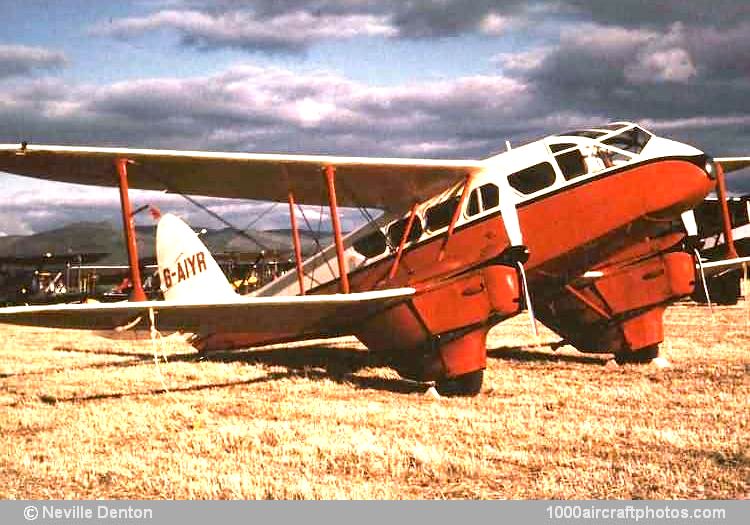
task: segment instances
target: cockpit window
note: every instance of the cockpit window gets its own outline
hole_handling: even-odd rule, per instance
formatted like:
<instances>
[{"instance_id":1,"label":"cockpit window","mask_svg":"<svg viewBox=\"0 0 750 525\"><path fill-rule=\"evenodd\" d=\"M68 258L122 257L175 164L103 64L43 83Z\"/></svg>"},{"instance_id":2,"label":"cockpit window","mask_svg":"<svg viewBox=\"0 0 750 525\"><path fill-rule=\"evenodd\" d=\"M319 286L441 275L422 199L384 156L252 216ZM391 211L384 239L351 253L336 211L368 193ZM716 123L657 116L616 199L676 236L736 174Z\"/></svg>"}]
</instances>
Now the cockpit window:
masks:
<instances>
[{"instance_id":1,"label":"cockpit window","mask_svg":"<svg viewBox=\"0 0 750 525\"><path fill-rule=\"evenodd\" d=\"M606 134L605 132L593 130L577 130L563 133L560 135L567 136L579 136L594 139L596 139Z\"/></svg>"},{"instance_id":2,"label":"cockpit window","mask_svg":"<svg viewBox=\"0 0 750 525\"><path fill-rule=\"evenodd\" d=\"M544 162L508 176L508 183L515 189L524 194L530 194L546 188L554 184L556 177L555 171L549 162Z\"/></svg>"},{"instance_id":3,"label":"cockpit window","mask_svg":"<svg viewBox=\"0 0 750 525\"><path fill-rule=\"evenodd\" d=\"M634 127L622 133L601 142L604 144L609 145L638 155L643 149L652 136L638 127Z\"/></svg>"},{"instance_id":4,"label":"cockpit window","mask_svg":"<svg viewBox=\"0 0 750 525\"><path fill-rule=\"evenodd\" d=\"M624 122L620 122L618 123L612 123L600 126L597 126L597 128L613 131L620 129L630 124Z\"/></svg>"},{"instance_id":5,"label":"cockpit window","mask_svg":"<svg viewBox=\"0 0 750 525\"><path fill-rule=\"evenodd\" d=\"M579 149L575 149L575 150L560 154L555 157L561 170L566 180L570 180L577 177L587 174L587 167L584 161L583 155Z\"/></svg>"},{"instance_id":6,"label":"cockpit window","mask_svg":"<svg viewBox=\"0 0 750 525\"><path fill-rule=\"evenodd\" d=\"M552 153L556 153L563 150L575 147L578 144L570 143L561 143L559 144L550 144L549 146Z\"/></svg>"}]
</instances>

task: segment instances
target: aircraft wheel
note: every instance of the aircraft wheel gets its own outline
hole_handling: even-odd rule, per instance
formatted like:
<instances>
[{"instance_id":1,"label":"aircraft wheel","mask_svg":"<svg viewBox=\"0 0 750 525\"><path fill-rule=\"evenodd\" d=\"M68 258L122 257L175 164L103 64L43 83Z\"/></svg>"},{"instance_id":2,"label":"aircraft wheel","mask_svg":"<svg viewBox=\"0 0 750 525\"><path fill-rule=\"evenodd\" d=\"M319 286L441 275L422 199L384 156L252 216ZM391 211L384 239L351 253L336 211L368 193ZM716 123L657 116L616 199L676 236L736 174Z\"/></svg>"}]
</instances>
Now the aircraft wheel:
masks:
<instances>
[{"instance_id":1,"label":"aircraft wheel","mask_svg":"<svg viewBox=\"0 0 750 525\"><path fill-rule=\"evenodd\" d=\"M454 378L444 380L437 382L436 387L437 391L442 395L447 396L475 396L480 392L483 381L483 376L484 370L481 369L476 371L461 375Z\"/></svg>"},{"instance_id":2,"label":"aircraft wheel","mask_svg":"<svg viewBox=\"0 0 750 525\"><path fill-rule=\"evenodd\" d=\"M615 359L618 364L633 363L648 363L654 358L658 357L659 351L659 346L658 345L652 345L638 350L619 353L615 354Z\"/></svg>"},{"instance_id":3,"label":"aircraft wheel","mask_svg":"<svg viewBox=\"0 0 750 525\"><path fill-rule=\"evenodd\" d=\"M741 295L740 278L739 272L730 272L729 274L717 278L716 295L715 302L720 305L733 305L737 304L738 300Z\"/></svg>"}]
</instances>

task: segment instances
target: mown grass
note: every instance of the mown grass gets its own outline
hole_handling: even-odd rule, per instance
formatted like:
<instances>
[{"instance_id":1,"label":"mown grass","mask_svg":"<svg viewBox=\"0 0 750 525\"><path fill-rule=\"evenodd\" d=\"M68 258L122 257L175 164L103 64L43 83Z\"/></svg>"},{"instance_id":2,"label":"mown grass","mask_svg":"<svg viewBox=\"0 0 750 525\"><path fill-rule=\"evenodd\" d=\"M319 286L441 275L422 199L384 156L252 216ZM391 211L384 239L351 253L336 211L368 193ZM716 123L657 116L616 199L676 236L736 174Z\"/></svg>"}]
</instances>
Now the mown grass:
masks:
<instances>
[{"instance_id":1,"label":"mown grass","mask_svg":"<svg viewBox=\"0 0 750 525\"><path fill-rule=\"evenodd\" d=\"M432 398L422 385L405 382L351 338L213 355L201 360L180 338L166 338L156 348L168 357L155 366L151 341L111 340L86 332L0 326L0 498L744 498L749 495L750 465L748 406L750 359L750 324L745 306L717 309L713 322L704 306L682 305L668 310L664 354L673 366L614 365L606 355L583 355L566 346L553 353L554 334L544 331L539 342L530 336L525 315L503 324L491 331L489 362L482 394L475 398Z\"/></svg>"}]
</instances>

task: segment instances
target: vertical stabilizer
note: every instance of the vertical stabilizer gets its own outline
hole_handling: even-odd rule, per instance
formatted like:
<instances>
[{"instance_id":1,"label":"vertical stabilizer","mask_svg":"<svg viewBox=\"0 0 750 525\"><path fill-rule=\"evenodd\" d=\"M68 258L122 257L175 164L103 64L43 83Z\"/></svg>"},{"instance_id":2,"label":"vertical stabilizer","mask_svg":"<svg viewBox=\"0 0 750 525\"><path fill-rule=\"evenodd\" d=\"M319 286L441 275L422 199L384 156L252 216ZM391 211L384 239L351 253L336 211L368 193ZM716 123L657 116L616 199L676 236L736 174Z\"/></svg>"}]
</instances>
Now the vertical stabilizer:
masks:
<instances>
[{"instance_id":1,"label":"vertical stabilizer","mask_svg":"<svg viewBox=\"0 0 750 525\"><path fill-rule=\"evenodd\" d=\"M213 301L233 298L237 295L221 269L206 247L196 234L184 221L172 214L165 214L159 220L156 237L156 251L161 287L166 300L193 302Z\"/></svg>"}]
</instances>

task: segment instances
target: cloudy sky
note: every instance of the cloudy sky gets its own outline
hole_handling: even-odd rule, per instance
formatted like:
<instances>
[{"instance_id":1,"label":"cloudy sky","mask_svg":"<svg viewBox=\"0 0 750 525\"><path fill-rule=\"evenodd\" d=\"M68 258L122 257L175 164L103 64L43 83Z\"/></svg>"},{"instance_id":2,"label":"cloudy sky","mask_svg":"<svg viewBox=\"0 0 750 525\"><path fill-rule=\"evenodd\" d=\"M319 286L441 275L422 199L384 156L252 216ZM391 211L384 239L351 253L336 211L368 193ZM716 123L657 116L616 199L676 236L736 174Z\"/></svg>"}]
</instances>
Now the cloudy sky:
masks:
<instances>
[{"instance_id":1,"label":"cloudy sky","mask_svg":"<svg viewBox=\"0 0 750 525\"><path fill-rule=\"evenodd\" d=\"M3 16L0 32L0 141L239 151L454 158L484 158L503 149L505 139L516 143L573 128L610 120L635 120L658 133L693 144L716 156L750 154L750 3L744 0L621 0L609 2L590 0L246 0L141 0L110 2L91 0L0 0ZM0 231L9 234L28 233L79 220L117 219L117 191L50 184L0 174ZM211 199L204 202L242 228L260 212L266 214L254 226L286 228L285 206ZM206 214L176 197L136 191L135 205L151 202L186 215L193 224L216 226ZM349 227L361 217L355 210L345 214ZM750 191L750 183L730 182L737 191Z\"/></svg>"}]
</instances>

